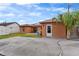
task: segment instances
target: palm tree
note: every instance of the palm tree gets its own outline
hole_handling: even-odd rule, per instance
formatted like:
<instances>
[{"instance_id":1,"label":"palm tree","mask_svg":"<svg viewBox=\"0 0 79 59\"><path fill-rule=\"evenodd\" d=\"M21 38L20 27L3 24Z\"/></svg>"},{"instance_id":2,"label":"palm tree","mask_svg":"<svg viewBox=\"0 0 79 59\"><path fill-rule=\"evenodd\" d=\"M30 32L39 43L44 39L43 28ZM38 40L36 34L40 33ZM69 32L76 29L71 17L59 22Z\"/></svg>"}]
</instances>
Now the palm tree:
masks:
<instances>
[{"instance_id":1,"label":"palm tree","mask_svg":"<svg viewBox=\"0 0 79 59\"><path fill-rule=\"evenodd\" d=\"M76 21L76 25L79 25L79 10L74 12L73 11L73 16Z\"/></svg>"},{"instance_id":2,"label":"palm tree","mask_svg":"<svg viewBox=\"0 0 79 59\"><path fill-rule=\"evenodd\" d=\"M76 23L76 19L75 19L77 14L72 12L70 12L70 4L68 2L68 11L67 12L63 14L58 16L58 19L65 25L66 29L66 33L67 39L70 39L71 32L74 27Z\"/></svg>"},{"instance_id":3,"label":"palm tree","mask_svg":"<svg viewBox=\"0 0 79 59\"><path fill-rule=\"evenodd\" d=\"M58 20L59 20L65 25L66 29L66 33L67 39L70 39L71 32L73 28L74 28L77 23L77 20L79 22L77 19L79 19L79 15L78 17L79 13L78 15L75 11L75 13L73 12L69 13L67 12L58 16Z\"/></svg>"}]
</instances>

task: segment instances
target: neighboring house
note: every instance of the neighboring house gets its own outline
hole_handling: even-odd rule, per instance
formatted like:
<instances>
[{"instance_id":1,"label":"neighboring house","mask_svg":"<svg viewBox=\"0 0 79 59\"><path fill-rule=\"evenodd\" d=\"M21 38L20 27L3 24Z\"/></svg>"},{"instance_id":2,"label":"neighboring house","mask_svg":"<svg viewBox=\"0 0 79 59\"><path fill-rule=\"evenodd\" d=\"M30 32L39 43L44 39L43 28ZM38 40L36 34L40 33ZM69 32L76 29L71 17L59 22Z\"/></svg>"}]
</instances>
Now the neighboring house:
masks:
<instances>
[{"instance_id":1,"label":"neighboring house","mask_svg":"<svg viewBox=\"0 0 79 59\"><path fill-rule=\"evenodd\" d=\"M41 30L41 26L36 24L30 24L32 25L27 24L23 24L25 25L20 25L20 29L21 33L35 33L40 31Z\"/></svg>"},{"instance_id":2,"label":"neighboring house","mask_svg":"<svg viewBox=\"0 0 79 59\"><path fill-rule=\"evenodd\" d=\"M41 28L41 36L44 37L48 37L61 38L65 38L66 36L66 29L63 23L62 23L58 21L54 18L53 19L49 19L41 22L40 23L42 27Z\"/></svg>"},{"instance_id":3,"label":"neighboring house","mask_svg":"<svg viewBox=\"0 0 79 59\"><path fill-rule=\"evenodd\" d=\"M21 33L33 33L33 26L28 24L23 24L25 25L20 25L20 29Z\"/></svg>"},{"instance_id":4,"label":"neighboring house","mask_svg":"<svg viewBox=\"0 0 79 59\"><path fill-rule=\"evenodd\" d=\"M19 24L18 24L15 22L12 22L8 23L0 23L0 35L4 35L7 34L20 32L20 29Z\"/></svg>"},{"instance_id":5,"label":"neighboring house","mask_svg":"<svg viewBox=\"0 0 79 59\"><path fill-rule=\"evenodd\" d=\"M41 34L41 24L40 23L37 23L32 25L34 28L34 32L36 32L40 34Z\"/></svg>"}]
</instances>

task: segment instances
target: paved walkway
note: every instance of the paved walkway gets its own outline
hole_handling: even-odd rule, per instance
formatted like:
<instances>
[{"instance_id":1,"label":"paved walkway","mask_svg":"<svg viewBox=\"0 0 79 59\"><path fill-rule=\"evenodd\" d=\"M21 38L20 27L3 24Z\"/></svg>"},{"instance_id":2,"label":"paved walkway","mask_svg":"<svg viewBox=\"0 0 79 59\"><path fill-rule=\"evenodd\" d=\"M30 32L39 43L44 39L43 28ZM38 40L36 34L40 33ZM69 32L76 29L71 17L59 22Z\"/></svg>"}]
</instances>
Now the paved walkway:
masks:
<instances>
[{"instance_id":1,"label":"paved walkway","mask_svg":"<svg viewBox=\"0 0 79 59\"><path fill-rule=\"evenodd\" d=\"M74 55L74 56L77 55L79 56L79 41L65 40L61 39L57 39L47 38L35 38L37 39L33 38L19 37L13 37L15 38L10 38L2 40L0 40L0 54L8 56L57 56L61 55L62 52L62 56L63 55L67 56ZM60 46L59 46L58 46L57 42L60 40L59 44L60 44ZM61 47L61 49L60 48L61 45ZM61 50L62 49L62 51Z\"/></svg>"}]
</instances>

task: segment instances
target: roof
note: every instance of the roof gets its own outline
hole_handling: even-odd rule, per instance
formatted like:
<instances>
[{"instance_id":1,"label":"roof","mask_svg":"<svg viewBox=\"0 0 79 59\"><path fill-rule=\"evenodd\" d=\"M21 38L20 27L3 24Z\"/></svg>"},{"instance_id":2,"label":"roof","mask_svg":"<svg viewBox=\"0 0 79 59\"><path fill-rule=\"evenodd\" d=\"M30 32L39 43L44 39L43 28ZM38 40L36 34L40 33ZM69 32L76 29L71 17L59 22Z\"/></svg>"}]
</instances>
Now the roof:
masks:
<instances>
[{"instance_id":1,"label":"roof","mask_svg":"<svg viewBox=\"0 0 79 59\"><path fill-rule=\"evenodd\" d=\"M24 24L19 26L23 27L28 26L29 27L33 27L40 26L40 24Z\"/></svg>"},{"instance_id":2,"label":"roof","mask_svg":"<svg viewBox=\"0 0 79 59\"><path fill-rule=\"evenodd\" d=\"M28 24L24 24L19 26L30 26L31 27L33 25Z\"/></svg>"},{"instance_id":3,"label":"roof","mask_svg":"<svg viewBox=\"0 0 79 59\"><path fill-rule=\"evenodd\" d=\"M44 21L38 22L41 23L47 23L52 22L56 22L58 20L55 18L51 19L48 19Z\"/></svg>"},{"instance_id":4,"label":"roof","mask_svg":"<svg viewBox=\"0 0 79 59\"><path fill-rule=\"evenodd\" d=\"M0 23L0 26L7 26L15 23L19 25L19 24L15 22L11 22L7 23L5 21L4 23Z\"/></svg>"},{"instance_id":5,"label":"roof","mask_svg":"<svg viewBox=\"0 0 79 59\"><path fill-rule=\"evenodd\" d=\"M32 24L32 26L41 26L41 24L39 23L34 23L36 24Z\"/></svg>"}]
</instances>

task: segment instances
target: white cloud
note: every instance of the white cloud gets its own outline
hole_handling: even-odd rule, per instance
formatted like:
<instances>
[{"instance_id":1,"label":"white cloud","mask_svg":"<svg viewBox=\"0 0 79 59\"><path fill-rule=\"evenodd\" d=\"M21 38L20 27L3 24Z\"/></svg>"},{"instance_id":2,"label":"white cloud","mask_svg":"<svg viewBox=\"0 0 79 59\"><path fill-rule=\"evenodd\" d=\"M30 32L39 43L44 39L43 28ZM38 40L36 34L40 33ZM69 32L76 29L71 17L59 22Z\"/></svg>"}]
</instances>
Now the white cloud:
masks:
<instances>
[{"instance_id":1,"label":"white cloud","mask_svg":"<svg viewBox=\"0 0 79 59\"><path fill-rule=\"evenodd\" d=\"M68 10L65 8L54 8L51 10L55 11L66 12Z\"/></svg>"},{"instance_id":2,"label":"white cloud","mask_svg":"<svg viewBox=\"0 0 79 59\"><path fill-rule=\"evenodd\" d=\"M40 20L39 21L39 22L44 21L52 18L45 18Z\"/></svg>"},{"instance_id":3,"label":"white cloud","mask_svg":"<svg viewBox=\"0 0 79 59\"><path fill-rule=\"evenodd\" d=\"M35 4L30 3L26 4L26 6L28 8L33 8L37 10L41 10L45 9L45 8L38 6L40 5L37 5L41 3ZM16 4L21 5L25 5L25 4L20 4L16 3Z\"/></svg>"},{"instance_id":4,"label":"white cloud","mask_svg":"<svg viewBox=\"0 0 79 59\"><path fill-rule=\"evenodd\" d=\"M67 12L67 9L63 7L61 8L57 8L54 7L50 8L46 8L46 11L49 11L58 12L56 11L61 12ZM70 9L70 11L73 11L73 9Z\"/></svg>"},{"instance_id":5,"label":"white cloud","mask_svg":"<svg viewBox=\"0 0 79 59\"><path fill-rule=\"evenodd\" d=\"M36 4L32 4L33 7L40 7Z\"/></svg>"},{"instance_id":6,"label":"white cloud","mask_svg":"<svg viewBox=\"0 0 79 59\"><path fill-rule=\"evenodd\" d=\"M11 5L11 3L0 3L0 6L7 6Z\"/></svg>"},{"instance_id":7,"label":"white cloud","mask_svg":"<svg viewBox=\"0 0 79 59\"><path fill-rule=\"evenodd\" d=\"M37 5L31 5L33 6L37 9L36 10L48 11L62 11L63 12L67 11L67 9L62 7L62 8L51 7L47 8L45 7L41 7Z\"/></svg>"},{"instance_id":8,"label":"white cloud","mask_svg":"<svg viewBox=\"0 0 79 59\"><path fill-rule=\"evenodd\" d=\"M66 8L62 7L58 8L54 7L45 8L47 7L41 7L37 5L33 5L36 9L37 10L48 11L52 11L56 12L54 11L66 12L68 10ZM72 9L69 10L72 11Z\"/></svg>"},{"instance_id":9,"label":"white cloud","mask_svg":"<svg viewBox=\"0 0 79 59\"><path fill-rule=\"evenodd\" d=\"M21 5L30 4L30 3L23 2L25 3L20 2L15 4Z\"/></svg>"},{"instance_id":10,"label":"white cloud","mask_svg":"<svg viewBox=\"0 0 79 59\"><path fill-rule=\"evenodd\" d=\"M26 24L25 20L21 20L17 22L20 24Z\"/></svg>"},{"instance_id":11,"label":"white cloud","mask_svg":"<svg viewBox=\"0 0 79 59\"><path fill-rule=\"evenodd\" d=\"M51 11L51 8L46 8L46 11Z\"/></svg>"},{"instance_id":12,"label":"white cloud","mask_svg":"<svg viewBox=\"0 0 79 59\"><path fill-rule=\"evenodd\" d=\"M0 23L4 22L4 20L0 20Z\"/></svg>"},{"instance_id":13,"label":"white cloud","mask_svg":"<svg viewBox=\"0 0 79 59\"><path fill-rule=\"evenodd\" d=\"M40 7L36 7L37 10L44 10L44 8Z\"/></svg>"},{"instance_id":14,"label":"white cloud","mask_svg":"<svg viewBox=\"0 0 79 59\"><path fill-rule=\"evenodd\" d=\"M34 7L33 8L37 9L38 8L42 8L40 7L36 4L27 4L26 7L30 8ZM38 2L38 4L39 4L39 3Z\"/></svg>"},{"instance_id":15,"label":"white cloud","mask_svg":"<svg viewBox=\"0 0 79 59\"><path fill-rule=\"evenodd\" d=\"M40 7L35 8L38 10L47 11L52 11L52 10L51 6L50 8Z\"/></svg>"},{"instance_id":16,"label":"white cloud","mask_svg":"<svg viewBox=\"0 0 79 59\"><path fill-rule=\"evenodd\" d=\"M55 11L67 12L68 10L69 9L63 8L59 8ZM70 9L70 12L74 11L72 10L74 9Z\"/></svg>"},{"instance_id":17,"label":"white cloud","mask_svg":"<svg viewBox=\"0 0 79 59\"><path fill-rule=\"evenodd\" d=\"M5 14L5 16L14 17L16 15L13 13L8 13L10 14Z\"/></svg>"},{"instance_id":18,"label":"white cloud","mask_svg":"<svg viewBox=\"0 0 79 59\"><path fill-rule=\"evenodd\" d=\"M22 5L27 4L26 7L28 8L32 8L32 7L37 10L48 11L55 11L66 12L67 10L67 9L63 7L59 8L53 7L45 8L47 7L40 7L40 6L36 4L26 3L20 3L22 4L17 3L17 4ZM39 4L40 4L40 3L39 2Z\"/></svg>"},{"instance_id":19,"label":"white cloud","mask_svg":"<svg viewBox=\"0 0 79 59\"><path fill-rule=\"evenodd\" d=\"M23 17L25 15L22 14L20 14L16 17Z\"/></svg>"},{"instance_id":20,"label":"white cloud","mask_svg":"<svg viewBox=\"0 0 79 59\"><path fill-rule=\"evenodd\" d=\"M13 13L10 13L6 14L0 14L0 17L15 17L15 14Z\"/></svg>"},{"instance_id":21,"label":"white cloud","mask_svg":"<svg viewBox=\"0 0 79 59\"><path fill-rule=\"evenodd\" d=\"M38 17L41 16L41 13L39 12L34 12L27 14L30 16Z\"/></svg>"},{"instance_id":22,"label":"white cloud","mask_svg":"<svg viewBox=\"0 0 79 59\"><path fill-rule=\"evenodd\" d=\"M60 11L64 9L65 8L52 8L53 11Z\"/></svg>"},{"instance_id":23,"label":"white cloud","mask_svg":"<svg viewBox=\"0 0 79 59\"><path fill-rule=\"evenodd\" d=\"M4 10L12 4L9 3L0 3L0 10Z\"/></svg>"}]
</instances>

